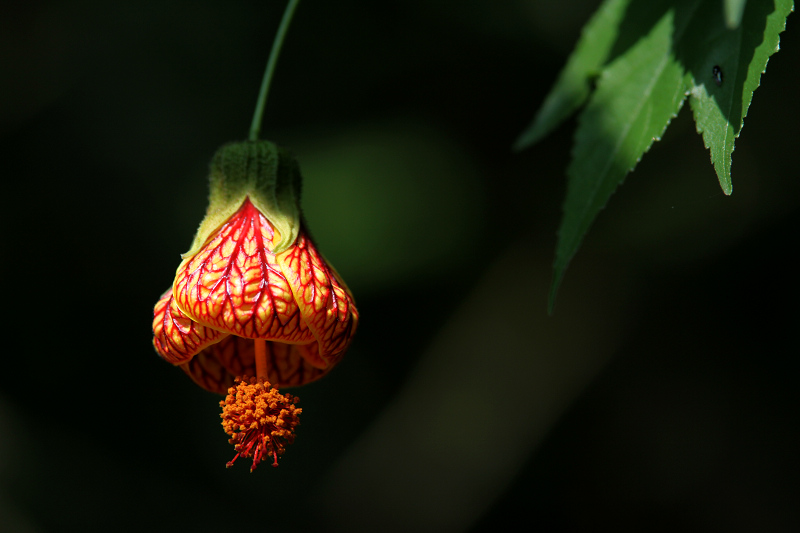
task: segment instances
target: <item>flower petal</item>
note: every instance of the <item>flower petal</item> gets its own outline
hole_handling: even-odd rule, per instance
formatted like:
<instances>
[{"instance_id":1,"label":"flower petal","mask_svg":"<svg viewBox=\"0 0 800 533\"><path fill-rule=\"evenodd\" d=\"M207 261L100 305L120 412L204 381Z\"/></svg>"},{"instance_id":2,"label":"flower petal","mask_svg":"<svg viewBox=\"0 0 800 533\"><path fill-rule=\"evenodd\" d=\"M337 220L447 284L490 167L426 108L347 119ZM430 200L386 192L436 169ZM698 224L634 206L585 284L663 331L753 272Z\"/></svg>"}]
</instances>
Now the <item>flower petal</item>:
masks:
<instances>
[{"instance_id":1,"label":"flower petal","mask_svg":"<svg viewBox=\"0 0 800 533\"><path fill-rule=\"evenodd\" d=\"M209 349L201 352L187 362L179 366L196 384L209 391L219 394L225 394L229 388L233 385L235 376L230 373L213 354L214 351ZM228 337L221 342L225 342L234 337Z\"/></svg>"},{"instance_id":2,"label":"flower petal","mask_svg":"<svg viewBox=\"0 0 800 533\"><path fill-rule=\"evenodd\" d=\"M318 355L321 359L315 366L336 364L348 346L357 327L358 315L352 295L334 269L327 264L309 237L302 229L294 246L278 256L282 271L290 286L305 321L319 343Z\"/></svg>"},{"instance_id":3,"label":"flower petal","mask_svg":"<svg viewBox=\"0 0 800 533\"><path fill-rule=\"evenodd\" d=\"M239 210L212 235L207 243L194 256L186 258L177 271L174 287L177 303L186 314L201 323L241 337L256 338L303 344L313 341L314 337L304 322L291 290L271 250L281 237L247 198Z\"/></svg>"},{"instance_id":4,"label":"flower petal","mask_svg":"<svg viewBox=\"0 0 800 533\"><path fill-rule=\"evenodd\" d=\"M174 365L183 363L208 346L217 342L227 334L223 332L209 328L195 322L185 315L175 303L172 290L168 290L161 297L154 308L153 329L153 344L158 354L165 360Z\"/></svg>"},{"instance_id":5,"label":"flower petal","mask_svg":"<svg viewBox=\"0 0 800 533\"><path fill-rule=\"evenodd\" d=\"M233 336L229 336L200 353L181 367L198 385L212 392L224 394L233 383L236 376L255 376L255 364L254 345L252 340ZM291 345L275 342L267 342L267 380L276 387L286 387L299 386L318 379L327 373L332 367L325 369L318 368L309 363L316 349L317 342L306 345Z\"/></svg>"}]
</instances>

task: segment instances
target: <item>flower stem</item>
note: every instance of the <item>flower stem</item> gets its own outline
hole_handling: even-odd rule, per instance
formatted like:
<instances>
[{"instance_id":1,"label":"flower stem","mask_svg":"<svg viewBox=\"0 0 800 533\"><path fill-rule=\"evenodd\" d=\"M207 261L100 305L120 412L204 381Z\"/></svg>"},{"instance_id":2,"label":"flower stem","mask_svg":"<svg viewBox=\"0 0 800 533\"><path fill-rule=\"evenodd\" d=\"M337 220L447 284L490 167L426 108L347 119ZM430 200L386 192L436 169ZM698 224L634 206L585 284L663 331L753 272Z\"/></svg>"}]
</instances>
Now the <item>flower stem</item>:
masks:
<instances>
[{"instance_id":1,"label":"flower stem","mask_svg":"<svg viewBox=\"0 0 800 533\"><path fill-rule=\"evenodd\" d=\"M264 110L271 81L280 51L288 28L299 0L289 0L273 43L261 86L249 133L249 140L254 141L258 139L260 133Z\"/></svg>"},{"instance_id":2,"label":"flower stem","mask_svg":"<svg viewBox=\"0 0 800 533\"><path fill-rule=\"evenodd\" d=\"M266 341L263 339L254 339L255 347L256 378L260 380L267 380L267 369L266 346Z\"/></svg>"}]
</instances>

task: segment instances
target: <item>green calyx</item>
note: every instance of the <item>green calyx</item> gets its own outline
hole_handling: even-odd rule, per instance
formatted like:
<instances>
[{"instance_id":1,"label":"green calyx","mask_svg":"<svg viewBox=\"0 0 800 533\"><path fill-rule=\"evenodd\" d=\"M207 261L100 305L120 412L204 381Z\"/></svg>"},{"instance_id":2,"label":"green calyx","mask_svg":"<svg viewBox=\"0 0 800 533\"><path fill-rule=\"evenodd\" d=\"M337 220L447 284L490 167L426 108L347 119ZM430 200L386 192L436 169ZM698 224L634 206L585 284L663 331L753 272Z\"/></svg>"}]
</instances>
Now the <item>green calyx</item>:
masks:
<instances>
[{"instance_id":1,"label":"green calyx","mask_svg":"<svg viewBox=\"0 0 800 533\"><path fill-rule=\"evenodd\" d=\"M281 239L271 252L277 254L283 252L295 242L300 230L301 211L300 204L301 176L295 159L286 151L268 141L259 140L228 143L217 150L210 164L210 188L209 205L205 217L202 221L189 251L183 254L184 258L194 255L207 241L211 235L237 211L248 196L252 203L280 233Z\"/></svg>"}]
</instances>

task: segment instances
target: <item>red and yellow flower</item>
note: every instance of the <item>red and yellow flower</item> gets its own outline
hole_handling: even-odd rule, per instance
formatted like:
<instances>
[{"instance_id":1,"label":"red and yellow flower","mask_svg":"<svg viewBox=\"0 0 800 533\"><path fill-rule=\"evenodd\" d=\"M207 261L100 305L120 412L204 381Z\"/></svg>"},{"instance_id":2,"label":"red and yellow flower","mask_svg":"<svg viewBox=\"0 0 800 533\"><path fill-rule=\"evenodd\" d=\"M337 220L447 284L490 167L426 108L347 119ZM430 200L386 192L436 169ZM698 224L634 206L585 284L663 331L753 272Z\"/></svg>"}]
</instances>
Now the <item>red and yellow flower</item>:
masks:
<instances>
[{"instance_id":1,"label":"red and yellow flower","mask_svg":"<svg viewBox=\"0 0 800 533\"><path fill-rule=\"evenodd\" d=\"M304 385L323 376L338 363L351 342L359 319L352 295L336 271L321 256L304 227L299 206L300 176L296 162L288 153L267 141L249 141L222 146L211 162L209 207L192 245L177 270L172 287L162 295L154 309L153 344L160 357L186 372L198 385L212 392L235 394L233 387L237 375L241 385L266 383L266 388ZM265 446L269 454L282 453L283 445Z\"/></svg>"}]
</instances>

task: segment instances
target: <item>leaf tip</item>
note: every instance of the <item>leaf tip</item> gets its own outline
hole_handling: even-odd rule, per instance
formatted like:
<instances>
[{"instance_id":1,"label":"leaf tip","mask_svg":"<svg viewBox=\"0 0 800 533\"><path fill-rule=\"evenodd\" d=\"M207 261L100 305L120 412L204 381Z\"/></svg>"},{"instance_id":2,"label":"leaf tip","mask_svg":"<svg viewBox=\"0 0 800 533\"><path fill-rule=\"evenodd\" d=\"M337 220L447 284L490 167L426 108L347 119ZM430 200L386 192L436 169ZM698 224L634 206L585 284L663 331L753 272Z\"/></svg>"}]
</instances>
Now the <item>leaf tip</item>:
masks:
<instances>
[{"instance_id":1,"label":"leaf tip","mask_svg":"<svg viewBox=\"0 0 800 533\"><path fill-rule=\"evenodd\" d=\"M548 298L547 310L548 316L553 317L557 294L564 274L564 267L562 266L555 265L553 277Z\"/></svg>"},{"instance_id":2,"label":"leaf tip","mask_svg":"<svg viewBox=\"0 0 800 533\"><path fill-rule=\"evenodd\" d=\"M732 181L729 173L725 174L721 174L720 175L718 171L718 180L721 188L723 192L726 196L730 196L732 193Z\"/></svg>"},{"instance_id":3,"label":"leaf tip","mask_svg":"<svg viewBox=\"0 0 800 533\"><path fill-rule=\"evenodd\" d=\"M541 140L546 132L543 132L538 115L533 121L519 136L514 142L512 146L512 151L518 153L529 148Z\"/></svg>"}]
</instances>

